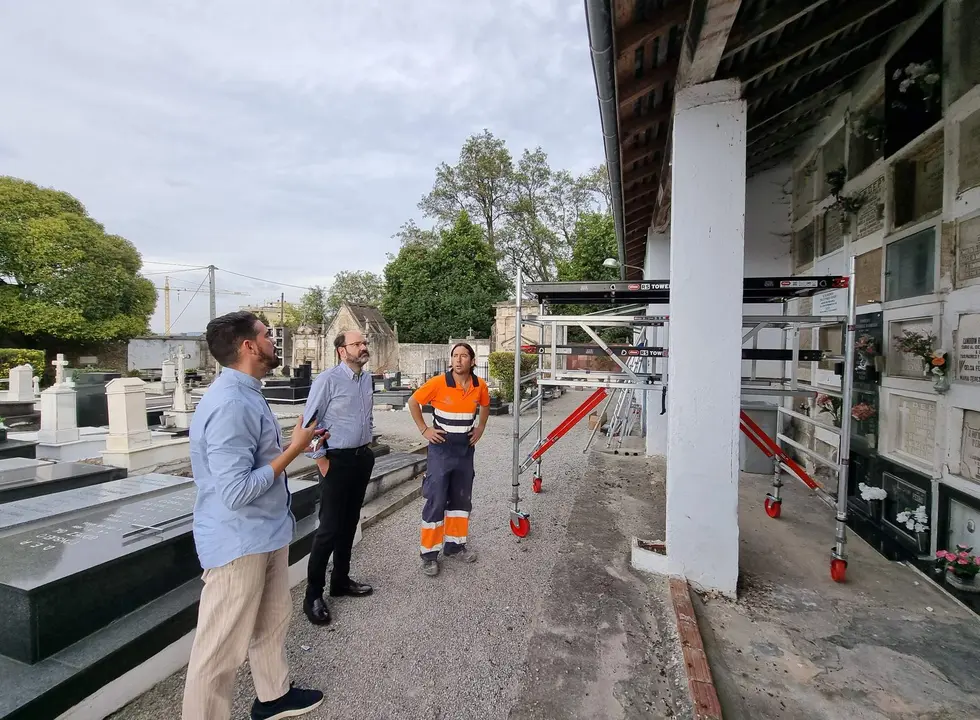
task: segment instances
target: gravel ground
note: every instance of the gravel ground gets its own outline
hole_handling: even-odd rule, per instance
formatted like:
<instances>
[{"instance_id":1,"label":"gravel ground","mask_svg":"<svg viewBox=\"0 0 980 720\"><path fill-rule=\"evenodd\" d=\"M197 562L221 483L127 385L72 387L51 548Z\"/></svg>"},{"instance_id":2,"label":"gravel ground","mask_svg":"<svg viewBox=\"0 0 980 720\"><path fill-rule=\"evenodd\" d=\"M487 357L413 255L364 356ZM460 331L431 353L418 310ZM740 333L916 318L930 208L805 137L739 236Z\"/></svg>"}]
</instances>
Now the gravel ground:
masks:
<instances>
[{"instance_id":1,"label":"gravel ground","mask_svg":"<svg viewBox=\"0 0 980 720\"><path fill-rule=\"evenodd\" d=\"M588 461L581 453L590 431L583 422L546 455L543 495L535 495L522 483L523 508L531 512L532 534L522 541L511 534L508 523L512 417L494 416L478 448L470 545L480 553L479 561L469 566L446 561L438 578L421 575L418 544L421 498L373 526L354 550L351 576L376 587L373 597L332 600L333 623L325 629L310 625L301 612L302 585L294 590L295 614L287 645L293 680L299 685L323 689L328 699L310 718L360 718L489 720L521 715L536 690L527 681L527 660L534 636L550 634L564 594L575 590L575 571L554 574L556 565L567 564L575 546L592 555L594 551L566 534ZM182 671L156 687L114 716L131 720L176 717L185 680ZM418 434L407 411L376 412L375 421L383 441L395 446L417 443ZM587 396L583 392L572 392L546 404L545 430L550 430ZM246 663L238 677L234 717L246 718L254 692ZM595 704L580 705L572 694L563 710L552 704L550 717L597 717ZM643 646L629 653L647 674L654 659ZM588 676L580 680L564 675L560 681L578 686L596 682L596 668L579 668ZM609 679L610 688L622 684L633 661L620 661L618 677ZM582 628L589 644L601 649L596 627ZM603 717L661 717L660 712L636 715L637 707L624 714L616 712ZM603 627L608 619L578 612L578 619ZM667 702L649 698L638 706L662 711ZM635 598L647 590L628 580L629 594ZM621 567L629 552L617 538ZM592 601L602 603L610 588L604 587ZM657 624L643 608L644 625ZM646 695L663 690L664 682L657 682Z\"/></svg>"}]
</instances>

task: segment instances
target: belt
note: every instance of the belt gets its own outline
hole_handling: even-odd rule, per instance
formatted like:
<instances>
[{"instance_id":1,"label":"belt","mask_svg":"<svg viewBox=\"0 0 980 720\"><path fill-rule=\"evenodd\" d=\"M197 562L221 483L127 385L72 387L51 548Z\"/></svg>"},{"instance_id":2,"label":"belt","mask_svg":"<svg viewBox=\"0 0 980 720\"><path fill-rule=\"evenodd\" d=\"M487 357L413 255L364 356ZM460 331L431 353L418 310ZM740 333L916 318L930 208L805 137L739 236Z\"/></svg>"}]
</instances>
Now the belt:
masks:
<instances>
[{"instance_id":1,"label":"belt","mask_svg":"<svg viewBox=\"0 0 980 720\"><path fill-rule=\"evenodd\" d=\"M329 448L325 451L328 456L333 455L360 455L366 452L370 452L370 444L366 444L361 446L353 448Z\"/></svg>"}]
</instances>

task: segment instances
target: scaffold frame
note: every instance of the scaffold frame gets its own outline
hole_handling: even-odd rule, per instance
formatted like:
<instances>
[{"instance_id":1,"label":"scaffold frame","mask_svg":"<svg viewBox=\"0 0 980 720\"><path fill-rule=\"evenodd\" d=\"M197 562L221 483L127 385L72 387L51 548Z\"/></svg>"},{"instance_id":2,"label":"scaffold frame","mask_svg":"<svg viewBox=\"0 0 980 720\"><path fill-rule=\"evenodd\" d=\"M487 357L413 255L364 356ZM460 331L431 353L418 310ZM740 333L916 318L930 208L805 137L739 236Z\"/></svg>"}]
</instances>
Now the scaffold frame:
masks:
<instances>
[{"instance_id":1,"label":"scaffold frame","mask_svg":"<svg viewBox=\"0 0 980 720\"><path fill-rule=\"evenodd\" d=\"M669 377L669 316L607 311L586 315L547 314L549 306L564 304L594 304L639 306L669 303L669 280L645 280L634 282L526 282L519 269L516 274L512 484L510 528L517 537L527 537L531 528L529 512L521 509L520 476L535 466L531 484L534 494L542 492L542 455L605 400L604 412L617 394L661 390L664 414ZM763 505L769 518L781 517L783 472L795 476L835 510L835 540L830 567L832 580L844 582L847 564L847 507L856 332L855 257L850 257L848 275L744 278L743 304L780 303L784 314L743 316L743 345L752 340L752 348L742 348L742 359L752 362L750 376L742 378L742 395L816 398L820 394L842 398L841 426L837 428L778 404L776 438L771 438L742 411L739 420L741 430L773 463L773 483ZM543 425L544 392L547 387L593 388L594 392L546 437ZM786 417L826 429L839 437L836 463L793 440L782 431ZM836 290L846 291L846 315L786 315L785 301ZM843 357L819 350L800 350L800 329L842 325ZM843 362L840 391L799 381L799 362ZM787 454L784 445L833 470L837 477L836 499ZM612 358L621 371L568 371L564 360L575 353ZM595 328L626 327L641 333L632 345L606 344ZM768 329L783 330L781 349L758 348L759 332ZM758 361L784 362L783 378L757 378ZM567 330L572 327L583 330L595 344L567 343ZM537 354L537 368L522 375L522 357L528 348ZM631 360L663 361L662 375L652 368L629 367ZM646 332L656 328L663 328L663 346L647 344ZM524 325L538 328L538 344L524 344ZM536 441L532 451L522 454L521 443L536 430ZM534 406L535 417L522 433L521 414ZM536 387L528 401L522 403L522 387L532 380ZM787 348L786 332L792 332L791 348ZM594 428L585 450L589 448L598 428ZM526 312L533 300L537 314ZM550 341L546 341L546 328L551 328ZM550 357L550 368L545 368L545 357Z\"/></svg>"}]
</instances>

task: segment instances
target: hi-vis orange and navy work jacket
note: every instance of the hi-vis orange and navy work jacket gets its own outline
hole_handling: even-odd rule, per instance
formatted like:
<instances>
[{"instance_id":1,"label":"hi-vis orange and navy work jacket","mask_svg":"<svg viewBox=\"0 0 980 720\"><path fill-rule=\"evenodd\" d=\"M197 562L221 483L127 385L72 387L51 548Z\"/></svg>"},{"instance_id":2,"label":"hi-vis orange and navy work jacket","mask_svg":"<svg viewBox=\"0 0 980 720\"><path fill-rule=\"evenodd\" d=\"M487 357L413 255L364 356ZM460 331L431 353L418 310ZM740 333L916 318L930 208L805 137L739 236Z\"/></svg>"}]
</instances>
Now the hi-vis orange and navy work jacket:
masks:
<instances>
[{"instance_id":1,"label":"hi-vis orange and navy work jacket","mask_svg":"<svg viewBox=\"0 0 980 720\"><path fill-rule=\"evenodd\" d=\"M490 404L489 392L486 383L475 374L471 375L471 386L466 390L456 384L453 373L450 371L432 378L425 383L413 394L413 398L421 405L431 405L434 411L433 427L445 431L446 442L469 442L468 436L476 424L480 406L486 406Z\"/></svg>"}]
</instances>

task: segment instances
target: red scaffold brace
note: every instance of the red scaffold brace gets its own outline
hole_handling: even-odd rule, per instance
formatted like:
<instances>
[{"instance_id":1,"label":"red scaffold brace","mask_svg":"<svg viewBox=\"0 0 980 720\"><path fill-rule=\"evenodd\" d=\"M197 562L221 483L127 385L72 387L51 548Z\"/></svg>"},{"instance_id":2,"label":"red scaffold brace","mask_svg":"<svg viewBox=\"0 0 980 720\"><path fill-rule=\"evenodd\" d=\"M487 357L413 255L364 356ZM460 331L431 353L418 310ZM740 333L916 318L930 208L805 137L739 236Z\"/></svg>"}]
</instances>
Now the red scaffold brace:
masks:
<instances>
[{"instance_id":1,"label":"red scaffold brace","mask_svg":"<svg viewBox=\"0 0 980 720\"><path fill-rule=\"evenodd\" d=\"M819 489L819 484L812 479L805 470L784 452L781 447L760 428L745 412L740 411L740 430L769 458L776 457L803 483L812 489Z\"/></svg>"},{"instance_id":2,"label":"red scaffold brace","mask_svg":"<svg viewBox=\"0 0 980 720\"><path fill-rule=\"evenodd\" d=\"M521 474L525 471L582 419L604 400L607 394L606 388L599 388L554 429L550 434L537 445L520 467Z\"/></svg>"}]
</instances>

